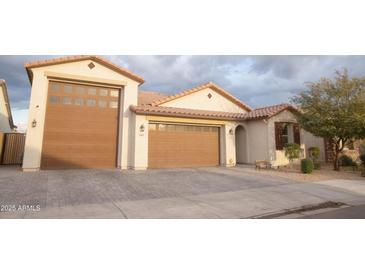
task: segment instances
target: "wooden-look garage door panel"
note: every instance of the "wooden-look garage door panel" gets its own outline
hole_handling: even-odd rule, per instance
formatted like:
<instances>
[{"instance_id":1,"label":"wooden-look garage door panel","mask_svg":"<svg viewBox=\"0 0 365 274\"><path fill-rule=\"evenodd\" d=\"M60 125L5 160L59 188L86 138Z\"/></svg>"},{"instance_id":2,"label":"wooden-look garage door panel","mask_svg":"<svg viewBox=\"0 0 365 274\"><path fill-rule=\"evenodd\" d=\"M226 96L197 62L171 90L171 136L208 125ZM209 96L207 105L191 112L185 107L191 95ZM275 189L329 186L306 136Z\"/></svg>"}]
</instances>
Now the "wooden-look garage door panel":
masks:
<instances>
[{"instance_id":1,"label":"wooden-look garage door panel","mask_svg":"<svg viewBox=\"0 0 365 274\"><path fill-rule=\"evenodd\" d=\"M112 168L116 166L117 154L118 108L119 94L117 90L108 88L56 82L50 82L47 103L45 126L43 141L41 167L45 169L80 168Z\"/></svg>"},{"instance_id":2,"label":"wooden-look garage door panel","mask_svg":"<svg viewBox=\"0 0 365 274\"><path fill-rule=\"evenodd\" d=\"M219 165L219 129L216 127L205 127L185 125L161 125L151 124L149 132L149 147L148 156L149 168L187 167L210 166L215 166Z\"/></svg>"}]
</instances>

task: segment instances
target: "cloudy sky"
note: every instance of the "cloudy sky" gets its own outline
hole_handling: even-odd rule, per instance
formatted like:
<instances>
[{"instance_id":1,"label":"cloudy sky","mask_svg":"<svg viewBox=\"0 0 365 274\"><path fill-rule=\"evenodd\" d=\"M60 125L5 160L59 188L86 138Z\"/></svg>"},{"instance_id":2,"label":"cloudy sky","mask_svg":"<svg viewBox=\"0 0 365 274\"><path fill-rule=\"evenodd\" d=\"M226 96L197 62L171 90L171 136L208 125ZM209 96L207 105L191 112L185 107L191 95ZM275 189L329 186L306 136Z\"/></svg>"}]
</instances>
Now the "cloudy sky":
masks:
<instances>
[{"instance_id":1,"label":"cloudy sky","mask_svg":"<svg viewBox=\"0 0 365 274\"><path fill-rule=\"evenodd\" d=\"M215 82L249 105L254 108L267 105L271 105L289 101L290 97L305 89L304 83L310 81L317 81L321 76L332 77L335 69L347 68L350 74L354 76L365 76L365 56L160 56L115 56L104 56L117 64L127 68L144 78L146 82L139 89L149 91L158 91L172 94L209 81ZM52 58L57 56L19 56L0 56L0 79L6 80L14 119L19 128L24 129L27 122L27 112L31 87L24 68L24 62Z\"/></svg>"}]
</instances>

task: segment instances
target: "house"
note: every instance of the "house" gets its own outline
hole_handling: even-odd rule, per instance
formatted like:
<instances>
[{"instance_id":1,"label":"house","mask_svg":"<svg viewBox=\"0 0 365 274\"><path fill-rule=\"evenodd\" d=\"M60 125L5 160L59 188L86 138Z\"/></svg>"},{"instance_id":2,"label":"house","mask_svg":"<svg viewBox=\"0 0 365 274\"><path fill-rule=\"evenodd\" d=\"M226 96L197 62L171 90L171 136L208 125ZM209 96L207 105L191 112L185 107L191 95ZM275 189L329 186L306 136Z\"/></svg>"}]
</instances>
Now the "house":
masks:
<instances>
[{"instance_id":1,"label":"house","mask_svg":"<svg viewBox=\"0 0 365 274\"><path fill-rule=\"evenodd\" d=\"M9 133L13 132L16 128L16 126L14 125L11 111L9 98L8 95L7 88L5 80L0 79L0 133Z\"/></svg>"},{"instance_id":2,"label":"house","mask_svg":"<svg viewBox=\"0 0 365 274\"><path fill-rule=\"evenodd\" d=\"M140 92L140 87L144 82L143 78L100 57L94 56L74 56L29 63L25 65L32 87L29 110L29 118L23 165L23 171L46 169L85 168L113 168L142 170L148 168L215 166L233 166L237 163L252 163L256 160L266 160L277 166L288 163L282 149L286 142L299 142L303 150L302 156L305 157L306 148L313 145L320 146L323 153L323 139L317 138L299 128L295 118L295 108L286 104L258 109L253 109L214 83L209 83L172 95L155 92Z\"/></svg>"}]
</instances>

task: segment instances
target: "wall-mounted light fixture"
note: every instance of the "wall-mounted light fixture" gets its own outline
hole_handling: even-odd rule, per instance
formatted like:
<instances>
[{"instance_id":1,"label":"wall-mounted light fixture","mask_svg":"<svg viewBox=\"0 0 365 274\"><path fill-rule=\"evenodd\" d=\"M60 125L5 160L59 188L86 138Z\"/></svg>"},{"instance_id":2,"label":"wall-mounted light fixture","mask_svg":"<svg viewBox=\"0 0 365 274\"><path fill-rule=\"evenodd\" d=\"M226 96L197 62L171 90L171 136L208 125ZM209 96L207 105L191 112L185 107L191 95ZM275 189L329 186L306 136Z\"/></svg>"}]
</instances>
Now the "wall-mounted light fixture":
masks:
<instances>
[{"instance_id":1,"label":"wall-mounted light fixture","mask_svg":"<svg viewBox=\"0 0 365 274\"><path fill-rule=\"evenodd\" d=\"M32 122L32 126L34 129L37 125L37 122L34 118Z\"/></svg>"},{"instance_id":2,"label":"wall-mounted light fixture","mask_svg":"<svg viewBox=\"0 0 365 274\"><path fill-rule=\"evenodd\" d=\"M140 131L142 134L145 130L145 128L143 124L142 124L139 129L140 129Z\"/></svg>"},{"instance_id":3,"label":"wall-mounted light fixture","mask_svg":"<svg viewBox=\"0 0 365 274\"><path fill-rule=\"evenodd\" d=\"M232 135L234 134L234 131L232 127L229 131L229 134Z\"/></svg>"}]
</instances>

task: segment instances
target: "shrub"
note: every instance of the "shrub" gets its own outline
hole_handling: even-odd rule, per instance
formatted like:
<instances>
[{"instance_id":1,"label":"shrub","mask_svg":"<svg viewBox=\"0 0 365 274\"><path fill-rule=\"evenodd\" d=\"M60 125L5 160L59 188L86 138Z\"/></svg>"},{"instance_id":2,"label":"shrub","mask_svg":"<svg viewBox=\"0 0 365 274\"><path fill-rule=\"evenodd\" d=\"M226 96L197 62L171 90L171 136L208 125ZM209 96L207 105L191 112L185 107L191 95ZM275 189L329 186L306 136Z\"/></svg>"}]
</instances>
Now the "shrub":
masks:
<instances>
[{"instance_id":1,"label":"shrub","mask_svg":"<svg viewBox=\"0 0 365 274\"><path fill-rule=\"evenodd\" d=\"M300 145L295 143L289 143L284 146L285 156L289 159L290 163L292 163L294 159L298 159L300 156Z\"/></svg>"},{"instance_id":2,"label":"shrub","mask_svg":"<svg viewBox=\"0 0 365 274\"><path fill-rule=\"evenodd\" d=\"M319 147L311 147L308 149L309 155L309 156L314 162L318 159L320 155L320 151Z\"/></svg>"},{"instance_id":3,"label":"shrub","mask_svg":"<svg viewBox=\"0 0 365 274\"><path fill-rule=\"evenodd\" d=\"M309 174L313 172L314 164L313 166L313 161L310 159L302 159L301 162L301 169L302 173Z\"/></svg>"},{"instance_id":4,"label":"shrub","mask_svg":"<svg viewBox=\"0 0 365 274\"><path fill-rule=\"evenodd\" d=\"M344 166L353 166L357 164L352 160L352 158L346 155L341 155L343 156L340 156L339 160L341 165Z\"/></svg>"}]
</instances>

